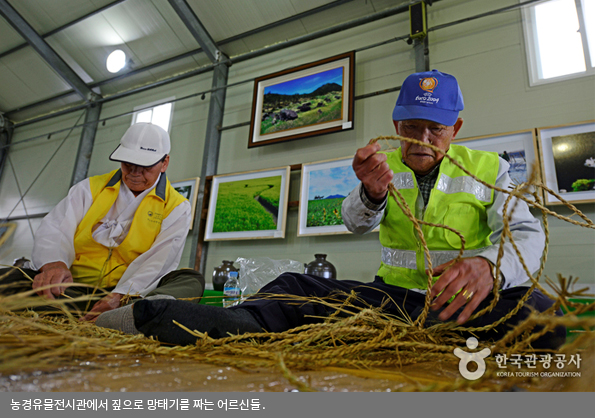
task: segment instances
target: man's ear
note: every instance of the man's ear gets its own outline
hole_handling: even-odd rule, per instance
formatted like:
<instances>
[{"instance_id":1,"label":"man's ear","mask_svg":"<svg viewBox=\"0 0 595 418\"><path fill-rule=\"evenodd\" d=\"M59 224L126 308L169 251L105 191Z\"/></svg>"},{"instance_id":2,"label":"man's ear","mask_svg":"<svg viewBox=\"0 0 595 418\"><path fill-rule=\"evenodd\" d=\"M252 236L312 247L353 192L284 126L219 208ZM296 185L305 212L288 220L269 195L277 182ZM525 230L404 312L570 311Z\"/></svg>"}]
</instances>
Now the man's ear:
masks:
<instances>
[{"instance_id":1,"label":"man's ear","mask_svg":"<svg viewBox=\"0 0 595 418\"><path fill-rule=\"evenodd\" d=\"M161 173L165 173L166 170L168 166L169 162L169 155L167 155L164 160L163 163L162 167L160 171Z\"/></svg>"},{"instance_id":2,"label":"man's ear","mask_svg":"<svg viewBox=\"0 0 595 418\"><path fill-rule=\"evenodd\" d=\"M455 138L457 134L461 128L463 124L463 119L459 117L453 126L454 130L452 138Z\"/></svg>"},{"instance_id":3,"label":"man's ear","mask_svg":"<svg viewBox=\"0 0 595 418\"><path fill-rule=\"evenodd\" d=\"M397 135L399 135L399 125L398 127L399 121L397 121L393 120L393 124L394 124Z\"/></svg>"}]
</instances>

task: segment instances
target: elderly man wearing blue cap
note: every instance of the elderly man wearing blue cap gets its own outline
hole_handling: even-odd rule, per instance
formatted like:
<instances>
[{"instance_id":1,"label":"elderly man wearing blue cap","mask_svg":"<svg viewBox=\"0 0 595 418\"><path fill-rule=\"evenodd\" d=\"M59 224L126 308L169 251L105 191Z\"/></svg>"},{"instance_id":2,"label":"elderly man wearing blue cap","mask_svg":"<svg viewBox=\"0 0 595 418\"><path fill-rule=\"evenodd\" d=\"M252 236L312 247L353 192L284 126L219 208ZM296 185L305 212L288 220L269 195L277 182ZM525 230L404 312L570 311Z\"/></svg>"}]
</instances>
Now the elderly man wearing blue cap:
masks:
<instances>
[{"instance_id":1,"label":"elderly man wearing blue cap","mask_svg":"<svg viewBox=\"0 0 595 418\"><path fill-rule=\"evenodd\" d=\"M260 331L281 332L304 324L318 322L335 311L325 303L295 303L286 295L328 297L335 301L356 291L358 297L350 303L356 307L381 306L387 313L416 320L425 306L427 279L424 251L411 221L388 195L388 185L392 182L402 194L416 217L432 224L445 224L461 232L465 238L465 257L455 265L451 262L458 254L462 244L458 235L444 228L424 226L423 230L429 249L435 275L442 275L432 286L433 308L429 320L435 322L455 318L460 323L465 323L473 312L489 303L503 222L502 211L506 197L477 181L444 157L446 153L461 163L473 175L487 183L504 188L509 187L508 164L495 153L475 151L450 143L464 123L458 114L463 108L463 99L457 81L453 76L436 71L411 74L403 84L392 116L398 135L434 145L442 152L404 141L396 151L383 154L377 144L358 149L352 166L361 183L344 201L342 211L346 227L356 233L367 233L380 225L381 264L374 281L369 283L350 280L330 280L308 275L285 272L259 291L267 298L259 298L258 294L231 308L187 304L183 301L147 300L99 316L98 325L141 333L173 344L193 344L197 339L180 328L171 326L173 319L190 329L207 332L210 337L223 337L228 334ZM503 289L498 304L490 313L467 323L472 327L492 323L513 309L528 289L515 287L528 279L510 244L505 244L501 267ZM537 269L544 244L544 236L539 223L531 214L524 202L518 202L513 213L509 214L512 233L529 269ZM493 330L474 334L483 339L500 339L512 326L527 317L532 309L544 311L552 306L552 302L536 290L517 314ZM560 327L533 342L534 348L556 348L565 340L565 330ZM341 315L351 310L350 305L343 305Z\"/></svg>"},{"instance_id":2,"label":"elderly man wearing blue cap","mask_svg":"<svg viewBox=\"0 0 595 418\"><path fill-rule=\"evenodd\" d=\"M434 224L444 224L461 232L465 240L463 259L454 265L451 261L457 257L462 244L459 236L446 228L425 226L423 230L436 276L440 276L431 289L434 310L440 310L438 319L447 320L456 313L456 321L463 324L492 292L503 224L503 206L507 196L483 185L443 156L449 155L480 180L506 190L512 184L508 173L509 165L495 153L471 150L463 146L450 144L464 123L458 114L465 107L457 80L451 75L434 70L410 75L403 84L393 112L393 121L398 135L436 146L442 153L425 146L401 140L401 147L392 153L381 153L379 144L370 145L358 150L353 163L354 170L361 182L359 189L344 201L343 214L346 226L353 232L365 233L380 225L381 265L377 274L384 282L420 293L427 288L426 259L411 222L387 192L390 181L399 190L418 219ZM531 215L524 201L509 203L514 212L508 213L512 234L530 272L538 269L546 238L538 220ZM511 302L516 304L518 292L527 288L514 288L529 279L511 244L506 242L501 263L500 289L513 289L500 295L505 299L510 296ZM542 312L553 304L537 290L531 297L530 304ZM493 318L506 309L497 309Z\"/></svg>"},{"instance_id":3,"label":"elderly man wearing blue cap","mask_svg":"<svg viewBox=\"0 0 595 418\"><path fill-rule=\"evenodd\" d=\"M169 297L200 298L204 290L204 277L192 269L176 270L181 257L190 222L190 204L171 185L165 173L169 163L170 141L169 134L159 126L148 123L137 123L128 128L109 160L120 162L120 168L106 174L88 178L73 186L66 197L45 217L35 235L31 262L24 271L34 282L26 281L20 271L0 270L0 284L12 286L3 288L2 293L13 293L33 288L39 296L51 299L81 296L92 292L103 295L101 299L93 303L82 319L95 320L99 314L119 307L124 295L140 297ZM76 308L87 311L87 301L75 304ZM74 283L90 286L70 286ZM95 289L108 291L106 295Z\"/></svg>"}]
</instances>

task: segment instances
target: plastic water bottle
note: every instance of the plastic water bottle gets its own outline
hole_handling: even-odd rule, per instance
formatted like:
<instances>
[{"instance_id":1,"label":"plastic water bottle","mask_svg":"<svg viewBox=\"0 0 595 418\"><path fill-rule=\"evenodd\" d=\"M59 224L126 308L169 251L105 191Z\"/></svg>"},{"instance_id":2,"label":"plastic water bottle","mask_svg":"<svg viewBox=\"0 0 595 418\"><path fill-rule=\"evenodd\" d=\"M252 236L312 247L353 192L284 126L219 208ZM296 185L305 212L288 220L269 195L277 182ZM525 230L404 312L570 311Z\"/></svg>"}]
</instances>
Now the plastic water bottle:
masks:
<instances>
[{"instance_id":1,"label":"plastic water bottle","mask_svg":"<svg viewBox=\"0 0 595 418\"><path fill-rule=\"evenodd\" d=\"M223 295L223 307L230 307L238 304L240 299L241 290L239 284L238 272L233 271L229 273L229 277L224 286Z\"/></svg>"}]
</instances>

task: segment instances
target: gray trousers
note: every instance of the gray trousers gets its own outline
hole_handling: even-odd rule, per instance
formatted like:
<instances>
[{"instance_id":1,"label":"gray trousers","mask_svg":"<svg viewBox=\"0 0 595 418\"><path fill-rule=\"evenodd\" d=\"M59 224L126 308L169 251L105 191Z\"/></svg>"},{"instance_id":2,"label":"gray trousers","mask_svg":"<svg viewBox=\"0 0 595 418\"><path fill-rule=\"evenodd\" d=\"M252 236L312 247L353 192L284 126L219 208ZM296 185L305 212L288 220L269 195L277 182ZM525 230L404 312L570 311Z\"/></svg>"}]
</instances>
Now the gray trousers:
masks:
<instances>
[{"instance_id":1,"label":"gray trousers","mask_svg":"<svg viewBox=\"0 0 595 418\"><path fill-rule=\"evenodd\" d=\"M169 295L179 299L184 299L194 303L199 303L200 299L203 295L205 286L205 281L203 276L199 272L192 269L184 268L183 269L175 270L162 277L157 287L145 296L160 295ZM5 268L0 270L0 295L6 296L31 290L32 286L32 279L41 272L30 269ZM79 286L69 286L64 293L66 296L64 300L95 294L97 298L80 302L68 302L68 306L69 310L87 312L102 295L113 290L113 288L95 288ZM48 306L40 308L36 308L36 310L47 310ZM135 301L134 297L131 301Z\"/></svg>"}]
</instances>

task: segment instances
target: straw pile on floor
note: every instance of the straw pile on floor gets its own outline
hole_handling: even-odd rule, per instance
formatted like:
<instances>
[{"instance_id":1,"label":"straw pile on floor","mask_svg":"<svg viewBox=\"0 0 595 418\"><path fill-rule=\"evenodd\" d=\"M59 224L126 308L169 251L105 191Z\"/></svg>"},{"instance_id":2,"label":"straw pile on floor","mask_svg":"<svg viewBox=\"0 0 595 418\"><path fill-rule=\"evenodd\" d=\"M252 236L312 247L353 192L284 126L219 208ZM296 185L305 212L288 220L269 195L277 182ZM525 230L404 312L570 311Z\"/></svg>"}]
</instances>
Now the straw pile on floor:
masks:
<instances>
[{"instance_id":1,"label":"straw pile on floor","mask_svg":"<svg viewBox=\"0 0 595 418\"><path fill-rule=\"evenodd\" d=\"M534 275L531 290L537 287L555 301L554 308L563 307L567 315L558 318L550 312L532 314L497 342L481 342L475 351L488 347L491 353L486 359L487 371L479 380L465 380L458 372L459 359L452 353L456 347L467 351L465 338L459 333L477 331L450 322L425 327L425 320L429 307L429 300L422 315L415 321L406 321L386 315L377 307L359 309L357 313L346 317L337 315L327 318L325 322L301 327L281 333L259 333L215 339L194 330L186 330L197 337L196 345L183 347L166 345L142 336L131 336L99 327L87 322L81 323L73 315L45 316L24 309L40 304L39 299L27 294L0 297L0 378L39 371L43 372L71 366L74 358L77 362L92 361L96 370L107 372L111 364L103 364L96 359L117 355L121 358L143 356L152 358L236 368L240 370L263 370L281 374L290 386L302 391L321 390L308 377L308 372L326 375L347 375L373 382L399 382L395 389L405 391L465 391L552 390L595 391L595 317L582 315L595 310L595 303L575 303L571 299L586 296L583 289L573 290L576 281L559 276L558 283L548 282L556 294L549 294L539 283L547 253L547 246L540 270ZM579 354L583 360L579 369L568 367L563 370L581 372L581 378L572 379L539 377L539 373L545 370L543 364L537 363L532 377L514 375L518 368L510 365L503 368L495 360L497 354L532 354L531 342L542 334L532 335L528 332L536 326L542 326L544 332L561 324L577 332L557 353L567 356ZM584 222L562 217L542 205L536 190L545 187L533 177L528 183L506 192L541 210L547 237L547 215L552 215L581 227L595 228L592 222L571 205L567 204ZM287 296L288 301L295 303L312 302L331 304L342 312L346 302ZM506 219L503 237L514 245ZM392 197L403 205L397 190L391 190ZM531 185L535 201L524 196ZM510 371L514 376L499 378L503 371ZM410 372L420 365L424 375ZM413 219L417 229L423 222ZM11 390L10 383L4 383L4 389Z\"/></svg>"},{"instance_id":2,"label":"straw pile on floor","mask_svg":"<svg viewBox=\"0 0 595 418\"><path fill-rule=\"evenodd\" d=\"M487 359L487 372L480 380L470 381L455 375L450 380L434 379L431 369L426 368L425 377L408 376L407 371L409 365L430 365L435 369L457 370L459 359L452 354L455 348L465 348L465 339L455 332L453 325L441 324L425 328L385 315L378 309L361 309L357 314L344 318L332 317L323 323L304 326L282 333L247 334L220 339L211 339L206 335L190 330L197 338L196 346L168 346L143 336L131 336L99 327L87 322L82 323L72 316L40 315L30 311L17 314L4 310L0 316L0 377L37 371L46 372L72 366L75 358L77 363L94 362L95 373L103 368L106 373L111 365L101 363L96 359L116 356L121 359L148 356L155 358L189 361L221 367L227 366L245 370L267 370L280 372L291 386L303 391L317 390L316 386L297 376L312 370L330 375L345 374L362 378L400 382L399 390L414 391L428 391L479 390L502 391L520 388L528 390L594 390L595 336L595 317L580 317L576 314L595 310L595 304L574 304L564 300L565 304L575 306L575 313L559 317L541 314L534 314L494 345L479 344L478 350L488 346L492 353ZM537 324L547 327L561 325L582 331L558 352L569 356L580 353L582 360L580 379L563 379L556 385L556 379L547 378L509 377L500 380L496 374L504 370L519 371L515 367L499 368L495 360L495 354L531 354L530 339L524 332ZM0 299L0 306L17 310L39 299L28 297L20 298L16 295ZM294 300L299 304L305 300Z\"/></svg>"}]
</instances>

